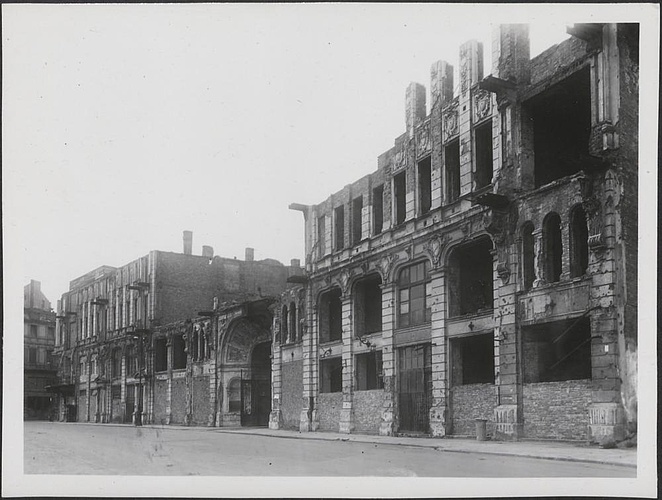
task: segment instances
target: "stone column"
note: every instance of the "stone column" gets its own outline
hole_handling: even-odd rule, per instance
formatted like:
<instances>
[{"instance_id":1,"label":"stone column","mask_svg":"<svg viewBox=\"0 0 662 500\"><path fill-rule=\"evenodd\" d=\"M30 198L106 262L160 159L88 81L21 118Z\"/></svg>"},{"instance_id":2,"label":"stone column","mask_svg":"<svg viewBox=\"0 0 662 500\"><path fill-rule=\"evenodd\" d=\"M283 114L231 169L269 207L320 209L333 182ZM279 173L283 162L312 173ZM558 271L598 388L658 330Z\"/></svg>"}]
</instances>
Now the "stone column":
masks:
<instances>
[{"instance_id":1,"label":"stone column","mask_svg":"<svg viewBox=\"0 0 662 500\"><path fill-rule=\"evenodd\" d=\"M534 288L545 284L544 265L544 244L542 236L543 232L542 228L537 228L532 233L534 241L534 273L535 275L533 285Z\"/></svg>"},{"instance_id":2,"label":"stone column","mask_svg":"<svg viewBox=\"0 0 662 500\"><path fill-rule=\"evenodd\" d=\"M443 437L449 433L449 412L447 356L448 355L445 325L447 313L446 309L445 268L437 267L430 272L432 289L431 304L431 342L432 372L432 402L429 415L431 434L435 437Z\"/></svg>"},{"instance_id":3,"label":"stone column","mask_svg":"<svg viewBox=\"0 0 662 500\"><path fill-rule=\"evenodd\" d=\"M306 432L316 431L319 424L316 407L317 394L318 390L318 346L319 332L317 304L315 302L313 296L312 283L306 290L306 313L308 317L308 325L310 325L310 335L304 335L302 350L303 358L303 379L302 410L300 414L300 432Z\"/></svg>"},{"instance_id":4,"label":"stone column","mask_svg":"<svg viewBox=\"0 0 662 500\"><path fill-rule=\"evenodd\" d=\"M171 424L172 415L172 377L173 355L174 357L173 349L173 345L172 336L169 335L167 338L166 348L167 346L167 381L165 413L166 413L166 424L169 425Z\"/></svg>"},{"instance_id":5,"label":"stone column","mask_svg":"<svg viewBox=\"0 0 662 500\"><path fill-rule=\"evenodd\" d=\"M510 252L493 250L494 260L493 282L494 286L494 316L495 324L494 335L495 393L495 405L494 414L496 439L519 439L522 435L523 426L522 421L522 390L519 366L520 362L520 341L517 330L517 274L499 273L497 254L501 253L507 255L516 253L514 245L509 245ZM515 258L510 263L509 268L514 270L519 269ZM502 245L508 245L503 241Z\"/></svg>"},{"instance_id":6,"label":"stone column","mask_svg":"<svg viewBox=\"0 0 662 500\"><path fill-rule=\"evenodd\" d=\"M382 409L382 416L379 433L384 436L392 436L397 429L396 412L397 399L395 379L396 374L395 365L396 361L395 356L394 336L395 314L395 284L392 282L386 282L381 286L382 292L382 329L383 347L382 352L384 395L384 401Z\"/></svg>"},{"instance_id":7,"label":"stone column","mask_svg":"<svg viewBox=\"0 0 662 500\"><path fill-rule=\"evenodd\" d=\"M272 410L269 417L269 429L276 430L281 428L282 422L281 409L280 409L282 394L282 374L281 370L282 364L282 351L280 343L276 342L276 338L274 334L272 337L272 366L271 370L272 390ZM277 319L274 315L273 330L275 333Z\"/></svg>"},{"instance_id":8,"label":"stone column","mask_svg":"<svg viewBox=\"0 0 662 500\"><path fill-rule=\"evenodd\" d=\"M566 219L562 218L560 226L562 245L562 255L561 259L562 263L560 281L565 281L570 279L571 273L570 269L571 251L570 253L571 248L570 225Z\"/></svg>"},{"instance_id":9,"label":"stone column","mask_svg":"<svg viewBox=\"0 0 662 500\"><path fill-rule=\"evenodd\" d=\"M343 342L342 351L342 361L343 365L342 372L342 407L340 415L339 432L348 434L352 432L354 428L353 399L354 380L353 359L353 339L354 337L352 319L352 298L350 293L346 292L341 298L342 306L342 338Z\"/></svg>"},{"instance_id":10,"label":"stone column","mask_svg":"<svg viewBox=\"0 0 662 500\"><path fill-rule=\"evenodd\" d=\"M483 45L475 40L471 40L460 46L460 74L459 119L460 163L460 197L473 191L474 187L473 172L472 109L472 87L482 79L483 73Z\"/></svg>"}]
</instances>

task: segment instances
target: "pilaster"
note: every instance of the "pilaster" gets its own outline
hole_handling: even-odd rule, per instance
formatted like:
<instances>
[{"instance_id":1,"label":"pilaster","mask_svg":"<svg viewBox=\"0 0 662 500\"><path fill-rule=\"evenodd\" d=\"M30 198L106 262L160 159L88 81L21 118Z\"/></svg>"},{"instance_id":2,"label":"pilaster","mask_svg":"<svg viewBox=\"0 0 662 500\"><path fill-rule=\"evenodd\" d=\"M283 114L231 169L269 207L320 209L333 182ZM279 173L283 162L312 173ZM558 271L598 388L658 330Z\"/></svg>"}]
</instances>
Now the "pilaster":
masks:
<instances>
[{"instance_id":1,"label":"pilaster","mask_svg":"<svg viewBox=\"0 0 662 500\"><path fill-rule=\"evenodd\" d=\"M353 395L353 376L354 372L353 365L353 333L352 314L351 310L352 300L351 294L347 293L341 297L342 307L342 338L343 342L342 351L342 408L340 413L339 432L349 434L354 430Z\"/></svg>"},{"instance_id":2,"label":"pilaster","mask_svg":"<svg viewBox=\"0 0 662 500\"><path fill-rule=\"evenodd\" d=\"M396 393L395 374L395 348L393 330L394 332L395 310L395 284L392 282L388 282L382 285L382 337L383 341L382 358L383 369L384 399L379 434L385 436L392 436L397 429L396 410L395 406L397 401Z\"/></svg>"},{"instance_id":3,"label":"pilaster","mask_svg":"<svg viewBox=\"0 0 662 500\"><path fill-rule=\"evenodd\" d=\"M446 275L445 268L439 267L430 272L432 289L431 304L431 337L432 377L432 402L429 414L430 428L433 437L442 437L449 434L450 429L448 388L448 355L445 326L447 313L446 308L446 296L445 285Z\"/></svg>"},{"instance_id":4,"label":"pilaster","mask_svg":"<svg viewBox=\"0 0 662 500\"><path fill-rule=\"evenodd\" d=\"M482 79L483 67L483 45L474 39L460 45L460 74L459 119L460 163L460 197L473 191L474 187L473 174L472 106L472 87Z\"/></svg>"},{"instance_id":5,"label":"pilaster","mask_svg":"<svg viewBox=\"0 0 662 500\"><path fill-rule=\"evenodd\" d=\"M304 335L302 348L303 362L303 380L302 409L300 415L300 432L307 432L316 431L319 425L316 407L316 401L318 377L318 348L319 330L317 309L317 305L314 300L313 295L312 286L308 286L306 290L306 313L308 316L308 323L311 327L308 334Z\"/></svg>"}]
</instances>

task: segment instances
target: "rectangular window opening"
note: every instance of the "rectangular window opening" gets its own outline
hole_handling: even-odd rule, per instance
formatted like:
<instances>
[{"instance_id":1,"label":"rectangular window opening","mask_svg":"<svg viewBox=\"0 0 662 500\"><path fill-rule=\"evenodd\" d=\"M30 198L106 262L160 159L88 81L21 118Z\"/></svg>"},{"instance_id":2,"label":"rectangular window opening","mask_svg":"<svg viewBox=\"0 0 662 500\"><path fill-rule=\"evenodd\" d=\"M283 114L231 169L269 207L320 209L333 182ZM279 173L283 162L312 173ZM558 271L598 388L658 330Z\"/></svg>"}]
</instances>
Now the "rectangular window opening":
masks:
<instances>
[{"instance_id":1,"label":"rectangular window opening","mask_svg":"<svg viewBox=\"0 0 662 500\"><path fill-rule=\"evenodd\" d=\"M460 194L460 155L459 140L454 140L444 148L446 179L446 203L448 204L452 203L458 199Z\"/></svg>"},{"instance_id":2,"label":"rectangular window opening","mask_svg":"<svg viewBox=\"0 0 662 500\"><path fill-rule=\"evenodd\" d=\"M167 341L165 338L155 339L155 371L158 372L167 371Z\"/></svg>"},{"instance_id":3,"label":"rectangular window opening","mask_svg":"<svg viewBox=\"0 0 662 500\"><path fill-rule=\"evenodd\" d=\"M356 284L354 298L355 298L354 309L356 332L358 336L380 332L382 329L382 299L381 280L378 275L360 281Z\"/></svg>"},{"instance_id":4,"label":"rectangular window opening","mask_svg":"<svg viewBox=\"0 0 662 500\"><path fill-rule=\"evenodd\" d=\"M174 336L172 341L173 349L173 368L174 370L186 368L187 360L186 361L185 342L181 335Z\"/></svg>"},{"instance_id":5,"label":"rectangular window opening","mask_svg":"<svg viewBox=\"0 0 662 500\"><path fill-rule=\"evenodd\" d=\"M402 172L394 176L393 180L394 190L394 197L395 221L396 225L402 224L405 220L406 216L406 172Z\"/></svg>"},{"instance_id":6,"label":"rectangular window opening","mask_svg":"<svg viewBox=\"0 0 662 500\"><path fill-rule=\"evenodd\" d=\"M481 313L493 309L493 257L491 253L491 242L485 238L479 241L462 246L453 251L449 260L448 279L450 316Z\"/></svg>"},{"instance_id":7,"label":"rectangular window opening","mask_svg":"<svg viewBox=\"0 0 662 500\"><path fill-rule=\"evenodd\" d=\"M494 383L494 343L493 332L458 338L451 339L452 375L452 382L453 386L486 383Z\"/></svg>"},{"instance_id":8,"label":"rectangular window opening","mask_svg":"<svg viewBox=\"0 0 662 500\"><path fill-rule=\"evenodd\" d=\"M368 353L356 355L356 385L358 391L383 389L383 375L382 354L381 350Z\"/></svg>"},{"instance_id":9,"label":"rectangular window opening","mask_svg":"<svg viewBox=\"0 0 662 500\"><path fill-rule=\"evenodd\" d=\"M485 123L475 128L476 166L476 189L480 189L490 184L492 180L493 168L492 126L492 121L490 120Z\"/></svg>"},{"instance_id":10,"label":"rectangular window opening","mask_svg":"<svg viewBox=\"0 0 662 500\"><path fill-rule=\"evenodd\" d=\"M342 303L340 298L341 294L340 289L333 289L321 295L319 310L319 326L320 342L340 341L342 337Z\"/></svg>"},{"instance_id":11,"label":"rectangular window opening","mask_svg":"<svg viewBox=\"0 0 662 500\"><path fill-rule=\"evenodd\" d=\"M361 241L362 237L362 219L363 197L361 196L354 199L352 203L352 241L353 245L357 244Z\"/></svg>"},{"instance_id":12,"label":"rectangular window opening","mask_svg":"<svg viewBox=\"0 0 662 500\"><path fill-rule=\"evenodd\" d=\"M342 392L342 358L338 357L336 358L320 360L320 392L327 393Z\"/></svg>"},{"instance_id":13,"label":"rectangular window opening","mask_svg":"<svg viewBox=\"0 0 662 500\"><path fill-rule=\"evenodd\" d=\"M381 233L383 229L383 194L384 186L380 185L373 189L373 210L374 230L374 234L376 235Z\"/></svg>"},{"instance_id":14,"label":"rectangular window opening","mask_svg":"<svg viewBox=\"0 0 662 500\"><path fill-rule=\"evenodd\" d=\"M341 250L345 247L344 214L344 206L340 206L335 209L335 250Z\"/></svg>"},{"instance_id":15,"label":"rectangular window opening","mask_svg":"<svg viewBox=\"0 0 662 500\"><path fill-rule=\"evenodd\" d=\"M429 212L431 208L431 195L432 191L431 180L431 158L428 157L418 163L419 186L420 204L420 215L425 214Z\"/></svg>"}]
</instances>

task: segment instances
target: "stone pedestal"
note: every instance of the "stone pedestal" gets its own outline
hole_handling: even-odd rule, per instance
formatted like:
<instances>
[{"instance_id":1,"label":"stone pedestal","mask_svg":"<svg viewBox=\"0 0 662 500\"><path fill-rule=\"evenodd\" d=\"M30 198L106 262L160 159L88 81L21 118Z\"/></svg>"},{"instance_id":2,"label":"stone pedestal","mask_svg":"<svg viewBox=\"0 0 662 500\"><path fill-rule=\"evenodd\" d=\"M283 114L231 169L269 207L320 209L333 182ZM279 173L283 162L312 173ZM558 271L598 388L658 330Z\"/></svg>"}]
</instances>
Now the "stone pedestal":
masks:
<instances>
[{"instance_id":1,"label":"stone pedestal","mask_svg":"<svg viewBox=\"0 0 662 500\"><path fill-rule=\"evenodd\" d=\"M315 432L319 426L319 422L317 414L317 410L313 410L303 409L300 415L300 423L299 428L300 432Z\"/></svg>"},{"instance_id":2,"label":"stone pedestal","mask_svg":"<svg viewBox=\"0 0 662 500\"><path fill-rule=\"evenodd\" d=\"M281 428L282 427L281 422L282 422L281 417L281 410L279 409L275 409L270 412L269 419L269 423L268 425L270 430L277 430Z\"/></svg>"},{"instance_id":3,"label":"stone pedestal","mask_svg":"<svg viewBox=\"0 0 662 500\"><path fill-rule=\"evenodd\" d=\"M624 411L620 404L616 403L594 403L589 406L589 442L596 443L602 443L606 441L620 441L624 439L626 434L625 424L626 420Z\"/></svg>"},{"instance_id":4,"label":"stone pedestal","mask_svg":"<svg viewBox=\"0 0 662 500\"><path fill-rule=\"evenodd\" d=\"M495 426L494 437L497 440L519 440L522 436L522 424L519 418L517 405L500 405L495 408L494 413Z\"/></svg>"},{"instance_id":5,"label":"stone pedestal","mask_svg":"<svg viewBox=\"0 0 662 500\"><path fill-rule=\"evenodd\" d=\"M341 433L350 434L354 429L354 417L353 410L351 404L343 403L343 407L340 414L339 427L339 432Z\"/></svg>"}]
</instances>

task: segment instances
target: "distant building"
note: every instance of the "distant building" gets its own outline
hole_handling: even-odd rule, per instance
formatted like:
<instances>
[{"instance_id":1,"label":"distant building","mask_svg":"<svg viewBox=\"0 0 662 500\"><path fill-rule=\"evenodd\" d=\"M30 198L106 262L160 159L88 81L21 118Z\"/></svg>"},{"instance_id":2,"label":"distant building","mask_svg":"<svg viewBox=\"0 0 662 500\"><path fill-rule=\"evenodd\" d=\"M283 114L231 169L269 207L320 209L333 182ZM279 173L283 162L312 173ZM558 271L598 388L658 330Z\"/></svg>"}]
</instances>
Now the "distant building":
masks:
<instances>
[{"instance_id":1,"label":"distant building","mask_svg":"<svg viewBox=\"0 0 662 500\"><path fill-rule=\"evenodd\" d=\"M378 160L377 171L358 180L316 205L291 205L305 217L306 275L299 285L285 292L276 311L272 371L274 408L269 422L272 428L391 434L475 435L476 419L483 419L490 434L499 439L538 438L602 441L623 439L637 430L637 280L638 24L578 24L568 30L572 37L531 59L527 25L500 25L493 34L491 75L483 77L483 45L474 40L461 45L459 53L459 83L454 93L453 66L442 60L431 65L430 111L426 110L426 89L415 82L406 89L406 130Z\"/></svg>"},{"instance_id":2,"label":"distant building","mask_svg":"<svg viewBox=\"0 0 662 500\"><path fill-rule=\"evenodd\" d=\"M52 311L50 302L41 291L41 285L39 281L32 280L29 284L24 287L24 419L47 419L51 417L51 400L52 394L48 392L48 387L56 382L56 372L52 357L55 340L55 312Z\"/></svg>"},{"instance_id":3,"label":"distant building","mask_svg":"<svg viewBox=\"0 0 662 500\"><path fill-rule=\"evenodd\" d=\"M201 312L213 310L215 304L228 304L277 297L284 289L290 270L280 262L270 259L255 261L253 249L247 248L245 261L214 256L212 247L203 246L202 255L192 255L192 233L185 231L183 253L153 251L119 268L102 266L72 281L59 302L56 350L59 366L58 404L60 420L99 422L153 422L192 423L192 419L178 416L186 414L185 402L190 395L181 384L189 362L209 359L214 339L207 325L199 323L195 331L191 330L192 320ZM162 374L155 378L155 371L168 373L167 390L163 391ZM205 339L191 351L191 338ZM183 335L165 333L177 330L180 324ZM271 317L261 319L270 325ZM209 421L206 414L202 423ZM196 388L201 382L196 378Z\"/></svg>"}]
</instances>

